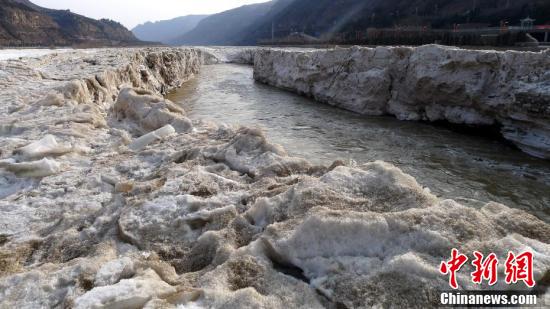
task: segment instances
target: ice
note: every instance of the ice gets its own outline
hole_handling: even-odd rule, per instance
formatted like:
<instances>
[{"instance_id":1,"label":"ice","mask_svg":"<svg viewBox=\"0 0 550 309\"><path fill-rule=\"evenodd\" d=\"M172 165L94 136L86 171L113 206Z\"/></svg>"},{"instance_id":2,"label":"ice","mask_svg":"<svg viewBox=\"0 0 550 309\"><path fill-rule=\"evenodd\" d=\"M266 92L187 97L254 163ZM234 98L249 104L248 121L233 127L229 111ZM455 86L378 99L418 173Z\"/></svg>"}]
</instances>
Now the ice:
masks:
<instances>
[{"instance_id":1,"label":"ice","mask_svg":"<svg viewBox=\"0 0 550 309\"><path fill-rule=\"evenodd\" d=\"M133 120L130 124L135 126L136 123L139 127L138 130L148 132L151 130L156 130L166 125L170 124L180 132L185 132L190 130L192 126L190 121L185 116L185 111L172 102L150 92L137 89L127 88L121 90L114 107L115 112L119 121L127 118Z\"/></svg>"},{"instance_id":2,"label":"ice","mask_svg":"<svg viewBox=\"0 0 550 309\"><path fill-rule=\"evenodd\" d=\"M283 148L269 141L261 128L237 127L187 119L182 109L160 95L197 74L203 57L197 49L148 48L140 49L101 50L91 55L77 52L46 56L40 59L12 60L0 63L0 67L10 76L10 87L1 88L0 120L2 128L0 167L0 307L13 308L57 307L192 308L294 308L437 307L440 289L448 289L447 278L439 274L438 267L454 247L469 255L475 249L503 256L509 251L531 250L534 254L535 279L542 283L550 268L549 224L525 212L494 203L475 209L452 200L442 200L394 165L380 161L364 164L348 164L338 161L330 166L318 166L305 159L289 156ZM383 68L377 68L353 77L374 81L388 76ZM458 279L461 287L477 290L468 276L472 266L466 264ZM385 62L389 51L381 48L370 60ZM501 283L487 289L526 289L522 284L509 286ZM299 68L280 66L274 69L291 72ZM15 101L18 108L7 109Z\"/></svg>"},{"instance_id":3,"label":"ice","mask_svg":"<svg viewBox=\"0 0 550 309\"><path fill-rule=\"evenodd\" d=\"M152 270L147 270L142 274L131 279L126 279L122 280L118 283L111 286L101 287L97 287L75 300L74 309L99 308L141 308L154 296L160 297L175 293L176 289L165 282Z\"/></svg>"},{"instance_id":4,"label":"ice","mask_svg":"<svg viewBox=\"0 0 550 309\"><path fill-rule=\"evenodd\" d=\"M38 141L16 150L15 153L20 155L23 159L27 160L40 159L47 157L58 156L66 154L73 151L73 147L69 145L62 145L58 144L54 136L50 135L46 135L45 137Z\"/></svg>"},{"instance_id":5,"label":"ice","mask_svg":"<svg viewBox=\"0 0 550 309\"><path fill-rule=\"evenodd\" d=\"M550 49L536 53L508 51L471 50L435 45L426 45L418 47L388 47L380 46L375 48L359 47L304 51L296 50L258 49L255 54L254 78L258 81L314 98L319 101L361 114L370 115L392 115L401 120L428 121L444 121L455 124L488 126L497 124L502 126L501 134L527 153L542 158L550 158L550 129L548 125L549 114L543 111L550 97L550 82L546 74L550 69Z\"/></svg>"},{"instance_id":6,"label":"ice","mask_svg":"<svg viewBox=\"0 0 550 309\"><path fill-rule=\"evenodd\" d=\"M252 65L254 64L255 53L257 49L256 47L199 47L201 51L204 65L209 65L223 63L232 63Z\"/></svg>"},{"instance_id":7,"label":"ice","mask_svg":"<svg viewBox=\"0 0 550 309\"><path fill-rule=\"evenodd\" d=\"M0 51L0 61L4 60L20 58L21 57L40 57L45 55L52 54L64 53L74 51L71 49L4 49Z\"/></svg>"},{"instance_id":8,"label":"ice","mask_svg":"<svg viewBox=\"0 0 550 309\"><path fill-rule=\"evenodd\" d=\"M5 160L0 162L0 168L4 168L9 171L19 176L24 177L44 177L53 175L59 173L61 170L61 164L54 160L45 158L38 161L27 162L23 162L17 163L13 161L9 161Z\"/></svg>"},{"instance_id":9,"label":"ice","mask_svg":"<svg viewBox=\"0 0 550 309\"><path fill-rule=\"evenodd\" d=\"M137 139L131 143L128 147L134 151L139 151L143 149L148 145L157 140L161 140L176 132L174 128L170 125L166 125L166 126L142 136Z\"/></svg>"},{"instance_id":10,"label":"ice","mask_svg":"<svg viewBox=\"0 0 550 309\"><path fill-rule=\"evenodd\" d=\"M63 94L59 93L50 93L43 99L39 102L39 104L47 106L63 106L65 103L65 99Z\"/></svg>"},{"instance_id":11,"label":"ice","mask_svg":"<svg viewBox=\"0 0 550 309\"><path fill-rule=\"evenodd\" d=\"M121 279L133 277L135 274L135 267L134 263L132 259L128 257L125 257L120 259L109 262L103 265L100 269L95 276L94 284L98 287L112 285L118 283Z\"/></svg>"}]
</instances>

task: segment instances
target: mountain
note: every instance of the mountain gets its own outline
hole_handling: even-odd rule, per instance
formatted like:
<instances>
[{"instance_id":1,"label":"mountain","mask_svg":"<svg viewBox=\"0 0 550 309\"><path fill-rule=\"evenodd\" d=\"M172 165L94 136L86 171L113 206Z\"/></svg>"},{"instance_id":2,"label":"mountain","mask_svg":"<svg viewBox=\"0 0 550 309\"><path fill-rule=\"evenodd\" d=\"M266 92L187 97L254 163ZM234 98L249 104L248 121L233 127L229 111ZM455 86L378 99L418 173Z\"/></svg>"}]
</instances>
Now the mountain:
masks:
<instances>
[{"instance_id":1,"label":"mountain","mask_svg":"<svg viewBox=\"0 0 550 309\"><path fill-rule=\"evenodd\" d=\"M277 39L285 37L297 32L316 37L330 36L337 33L363 31L370 27L381 28L400 26L416 26L452 29L454 24L460 24L465 27L499 26L501 21L505 21L512 25L519 25L521 19L529 16L537 20L537 23L543 24L550 21L550 0L274 0L270 2L245 6L210 16L201 21L196 28L169 43L185 45L255 45L259 41L271 38L273 33Z\"/></svg>"},{"instance_id":2,"label":"mountain","mask_svg":"<svg viewBox=\"0 0 550 309\"><path fill-rule=\"evenodd\" d=\"M172 19L154 22L149 22L136 26L132 31L137 38L144 41L148 41L168 43L177 37L185 34L194 29L198 24L201 21L209 15L189 15L187 16L180 17Z\"/></svg>"},{"instance_id":3,"label":"mountain","mask_svg":"<svg viewBox=\"0 0 550 309\"><path fill-rule=\"evenodd\" d=\"M94 46L120 46L142 44L132 33L119 23L107 19L96 20L73 13L68 10L55 10L40 7L27 0L0 0L0 46L80 46L85 47Z\"/></svg>"},{"instance_id":4,"label":"mountain","mask_svg":"<svg viewBox=\"0 0 550 309\"><path fill-rule=\"evenodd\" d=\"M13 0L11 1L16 2L22 4L23 4L34 9L39 10L43 9L43 8L35 4L28 0Z\"/></svg>"},{"instance_id":5,"label":"mountain","mask_svg":"<svg viewBox=\"0 0 550 309\"><path fill-rule=\"evenodd\" d=\"M550 0L544 0L291 0L285 1L279 0L277 5L272 6L278 11L267 13L266 18L258 20L247 29L247 35L238 42L242 44L255 44L258 40L271 38L273 25L277 37L285 36L295 32L301 32L318 37L332 33L362 31L370 27L392 27L396 25L405 26L426 26L434 28L444 28L451 29L454 24L472 24L491 26L498 26L502 20L506 21L511 25L519 25L520 19L530 16L540 23L550 22Z\"/></svg>"},{"instance_id":6,"label":"mountain","mask_svg":"<svg viewBox=\"0 0 550 309\"><path fill-rule=\"evenodd\" d=\"M212 15L204 19L191 31L178 37L170 42L172 45L236 45L246 37L250 26L265 16L272 8L275 1L271 2L247 5L217 14Z\"/></svg>"}]
</instances>

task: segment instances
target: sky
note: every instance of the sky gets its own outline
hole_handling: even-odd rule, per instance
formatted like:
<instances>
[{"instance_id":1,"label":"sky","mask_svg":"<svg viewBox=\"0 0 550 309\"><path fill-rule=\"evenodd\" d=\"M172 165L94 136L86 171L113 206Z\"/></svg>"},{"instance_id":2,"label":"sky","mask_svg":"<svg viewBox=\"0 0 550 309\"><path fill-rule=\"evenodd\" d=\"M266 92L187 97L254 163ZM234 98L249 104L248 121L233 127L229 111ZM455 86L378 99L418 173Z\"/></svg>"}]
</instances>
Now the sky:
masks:
<instances>
[{"instance_id":1,"label":"sky","mask_svg":"<svg viewBox=\"0 0 550 309\"><path fill-rule=\"evenodd\" d=\"M210 14L217 13L244 5L255 3L265 2L268 0L31 0L31 2L43 7L55 9L69 9L73 12L97 19L102 18L108 18L119 22L128 28L131 29L137 25L149 21L153 21L164 20L186 15L197 14Z\"/></svg>"}]
</instances>

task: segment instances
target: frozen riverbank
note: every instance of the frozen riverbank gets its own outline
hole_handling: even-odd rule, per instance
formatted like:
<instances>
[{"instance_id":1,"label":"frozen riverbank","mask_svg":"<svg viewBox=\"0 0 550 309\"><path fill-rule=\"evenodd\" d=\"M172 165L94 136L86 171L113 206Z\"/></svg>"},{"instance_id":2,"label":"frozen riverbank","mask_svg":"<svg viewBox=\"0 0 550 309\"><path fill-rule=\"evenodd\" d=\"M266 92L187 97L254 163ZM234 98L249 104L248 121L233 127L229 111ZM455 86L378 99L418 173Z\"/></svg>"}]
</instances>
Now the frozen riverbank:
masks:
<instances>
[{"instance_id":1,"label":"frozen riverbank","mask_svg":"<svg viewBox=\"0 0 550 309\"><path fill-rule=\"evenodd\" d=\"M355 48L312 51L259 50L256 54L255 77L258 81L306 95L323 102L365 115L393 115L402 120L444 121L456 124L491 126L501 126L502 136L533 156L550 159L550 50L538 53L522 52L477 51L430 45L415 48L401 47Z\"/></svg>"},{"instance_id":2,"label":"frozen riverbank","mask_svg":"<svg viewBox=\"0 0 550 309\"><path fill-rule=\"evenodd\" d=\"M354 307L367 306L435 306L439 300L438 290L448 288L447 278L438 273L439 262L448 258L452 247L467 253L481 249L503 256L509 251L532 250L535 254L535 279L539 281L550 267L549 225L526 213L492 202L477 211L450 200L441 200L391 164L377 162L352 167L340 162L320 167L300 158L289 157L282 148L268 141L259 130L189 120L183 109L157 95L192 78L202 63L200 52L192 49L104 50L88 56L76 53L0 62L1 183L0 220L0 305L4 307L64 307L87 308L104 306L166 308L182 305L222 308ZM461 288L476 289L469 279L469 265L458 278ZM510 287L499 283L494 289L522 289L522 284Z\"/></svg>"},{"instance_id":3,"label":"frozen riverbank","mask_svg":"<svg viewBox=\"0 0 550 309\"><path fill-rule=\"evenodd\" d=\"M495 201L511 207L525 210L546 222L550 222L550 161L532 157L506 143L489 136L483 137L457 132L445 127L424 122L402 121L386 116L364 116L325 104L319 104L312 99L260 83L253 80L253 67L236 64L216 64L202 67L200 74L175 91L169 93L167 98L184 108L189 118L253 127L260 126L270 141L282 145L290 155L305 158L312 163L330 165L335 159L360 164L381 160L393 164L417 179L420 184L429 188L439 197L457 200L472 206L481 206L490 201Z\"/></svg>"},{"instance_id":4,"label":"frozen riverbank","mask_svg":"<svg viewBox=\"0 0 550 309\"><path fill-rule=\"evenodd\" d=\"M21 58L22 57L39 57L47 55L52 54L64 53L74 51L74 49L42 49L36 48L38 49L0 49L0 61L4 60Z\"/></svg>"}]
</instances>

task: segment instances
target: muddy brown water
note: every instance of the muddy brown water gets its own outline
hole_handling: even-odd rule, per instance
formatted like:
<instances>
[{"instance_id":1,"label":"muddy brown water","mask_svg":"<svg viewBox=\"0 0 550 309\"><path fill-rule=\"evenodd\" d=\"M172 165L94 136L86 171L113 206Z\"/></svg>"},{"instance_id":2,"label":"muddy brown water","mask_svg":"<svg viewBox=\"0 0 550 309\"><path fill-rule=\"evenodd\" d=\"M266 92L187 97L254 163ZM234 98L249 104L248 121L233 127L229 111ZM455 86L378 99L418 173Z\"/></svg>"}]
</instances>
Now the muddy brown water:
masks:
<instances>
[{"instance_id":1,"label":"muddy brown water","mask_svg":"<svg viewBox=\"0 0 550 309\"><path fill-rule=\"evenodd\" d=\"M204 66L201 73L178 90L168 95L169 99L182 105L191 119L202 119L235 125L262 127L271 141L283 145L290 155L306 158L314 163L329 164L338 159L358 164L379 160L390 162L416 178L420 184L429 188L433 193L442 198L451 198L474 207L482 207L486 202L493 201L529 211L545 221L550 223L550 162L534 158L499 140L457 132L447 128L424 123L400 121L390 117L367 117L342 110L278 89L257 83L253 79L253 67L230 64Z\"/></svg>"}]
</instances>

